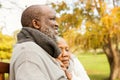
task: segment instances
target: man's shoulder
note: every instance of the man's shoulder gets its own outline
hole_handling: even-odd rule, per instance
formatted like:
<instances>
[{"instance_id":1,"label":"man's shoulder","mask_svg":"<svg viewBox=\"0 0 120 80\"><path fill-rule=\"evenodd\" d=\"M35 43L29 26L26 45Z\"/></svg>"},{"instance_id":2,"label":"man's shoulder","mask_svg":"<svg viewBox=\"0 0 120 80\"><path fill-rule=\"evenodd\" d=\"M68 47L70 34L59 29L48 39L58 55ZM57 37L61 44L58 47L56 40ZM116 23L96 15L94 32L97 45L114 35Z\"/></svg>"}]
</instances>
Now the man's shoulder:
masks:
<instances>
[{"instance_id":1,"label":"man's shoulder","mask_svg":"<svg viewBox=\"0 0 120 80\"><path fill-rule=\"evenodd\" d=\"M39 62L41 58L42 60L43 55L41 55L45 52L43 51L42 50L36 43L32 42L22 42L24 43L20 43L16 44L13 51L11 61L14 63L17 59L17 62L21 64L22 63L26 61L29 61L33 63L38 63L38 60Z\"/></svg>"},{"instance_id":2,"label":"man's shoulder","mask_svg":"<svg viewBox=\"0 0 120 80\"><path fill-rule=\"evenodd\" d=\"M36 50L40 48L40 46L38 46L35 42L29 41L28 42L18 43L14 46L13 51L13 52L17 52L15 51L19 52L20 50L20 52L24 50L34 50L35 49Z\"/></svg>"},{"instance_id":3,"label":"man's shoulder","mask_svg":"<svg viewBox=\"0 0 120 80\"><path fill-rule=\"evenodd\" d=\"M27 55L27 57L30 55L35 55L33 56L38 55L39 51L40 48L41 50L40 46L39 46L35 43L31 41L27 42L19 43L17 43L14 47L12 55L12 57L16 58L15 57L17 58L23 55Z\"/></svg>"},{"instance_id":4,"label":"man's shoulder","mask_svg":"<svg viewBox=\"0 0 120 80\"><path fill-rule=\"evenodd\" d=\"M27 42L18 43L14 46L17 47L34 47L38 45L36 43L31 41L27 41Z\"/></svg>"},{"instance_id":5,"label":"man's shoulder","mask_svg":"<svg viewBox=\"0 0 120 80\"><path fill-rule=\"evenodd\" d=\"M16 44L13 51L13 57L15 55L16 56L24 54L30 56L30 55L34 55L35 57L35 55L40 57L43 56L41 57L46 57L47 56L48 58L48 53L41 47L34 42L30 41L29 42L25 42Z\"/></svg>"}]
</instances>

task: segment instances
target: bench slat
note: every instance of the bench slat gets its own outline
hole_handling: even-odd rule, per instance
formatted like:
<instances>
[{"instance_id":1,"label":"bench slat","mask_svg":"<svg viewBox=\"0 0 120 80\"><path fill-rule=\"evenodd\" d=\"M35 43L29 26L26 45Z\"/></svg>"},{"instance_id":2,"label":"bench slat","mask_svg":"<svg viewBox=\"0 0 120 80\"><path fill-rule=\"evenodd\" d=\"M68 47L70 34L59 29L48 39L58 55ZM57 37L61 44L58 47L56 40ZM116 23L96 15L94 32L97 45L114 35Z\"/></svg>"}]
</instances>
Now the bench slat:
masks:
<instances>
[{"instance_id":1,"label":"bench slat","mask_svg":"<svg viewBox=\"0 0 120 80\"><path fill-rule=\"evenodd\" d=\"M0 63L0 73L9 73L9 63L1 62Z\"/></svg>"},{"instance_id":2,"label":"bench slat","mask_svg":"<svg viewBox=\"0 0 120 80\"><path fill-rule=\"evenodd\" d=\"M3 74L8 73L9 75L9 70L10 64L9 63L1 62L0 63L0 80L5 80L5 75Z\"/></svg>"}]
</instances>

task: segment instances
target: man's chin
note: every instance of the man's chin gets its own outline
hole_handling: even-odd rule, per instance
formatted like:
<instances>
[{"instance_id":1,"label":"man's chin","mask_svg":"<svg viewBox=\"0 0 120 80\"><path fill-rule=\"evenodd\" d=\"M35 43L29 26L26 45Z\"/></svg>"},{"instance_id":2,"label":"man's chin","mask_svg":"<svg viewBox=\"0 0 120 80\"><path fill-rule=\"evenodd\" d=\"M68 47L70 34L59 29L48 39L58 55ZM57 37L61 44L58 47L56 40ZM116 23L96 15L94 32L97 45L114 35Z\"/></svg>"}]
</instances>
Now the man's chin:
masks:
<instances>
[{"instance_id":1,"label":"man's chin","mask_svg":"<svg viewBox=\"0 0 120 80\"><path fill-rule=\"evenodd\" d=\"M56 42L56 38L53 34L53 36L49 36L50 38Z\"/></svg>"},{"instance_id":2,"label":"man's chin","mask_svg":"<svg viewBox=\"0 0 120 80\"><path fill-rule=\"evenodd\" d=\"M54 35L46 34L48 37L55 41L56 41L56 37Z\"/></svg>"}]
</instances>

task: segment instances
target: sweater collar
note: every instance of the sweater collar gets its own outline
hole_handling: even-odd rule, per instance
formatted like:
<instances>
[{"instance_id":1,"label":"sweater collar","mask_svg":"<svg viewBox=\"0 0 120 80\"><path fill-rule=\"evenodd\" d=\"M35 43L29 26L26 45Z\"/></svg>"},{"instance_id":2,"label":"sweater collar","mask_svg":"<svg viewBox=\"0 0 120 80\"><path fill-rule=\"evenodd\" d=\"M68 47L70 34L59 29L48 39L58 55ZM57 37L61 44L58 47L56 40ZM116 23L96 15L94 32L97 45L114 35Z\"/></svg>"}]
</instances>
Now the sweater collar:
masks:
<instances>
[{"instance_id":1,"label":"sweater collar","mask_svg":"<svg viewBox=\"0 0 120 80\"><path fill-rule=\"evenodd\" d=\"M18 33L17 37L18 43L26 42L27 41L32 41L39 45L41 47L50 55L55 58L57 58L59 56L60 52L60 50L57 45L55 41L49 37L38 30L37 30L33 28L27 27L23 27L19 33Z\"/></svg>"}]
</instances>

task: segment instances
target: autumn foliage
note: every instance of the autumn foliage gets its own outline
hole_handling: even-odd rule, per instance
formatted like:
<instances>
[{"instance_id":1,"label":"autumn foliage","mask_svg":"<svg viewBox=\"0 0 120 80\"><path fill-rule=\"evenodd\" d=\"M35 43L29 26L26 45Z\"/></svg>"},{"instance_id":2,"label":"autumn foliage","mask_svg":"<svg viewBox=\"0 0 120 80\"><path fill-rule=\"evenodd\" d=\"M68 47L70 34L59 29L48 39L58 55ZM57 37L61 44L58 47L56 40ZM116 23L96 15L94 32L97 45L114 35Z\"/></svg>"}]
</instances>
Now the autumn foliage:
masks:
<instances>
[{"instance_id":1,"label":"autumn foliage","mask_svg":"<svg viewBox=\"0 0 120 80\"><path fill-rule=\"evenodd\" d=\"M10 59L12 51L14 40L12 36L10 36L2 34L2 32L0 32L0 60L6 59Z\"/></svg>"}]
</instances>

